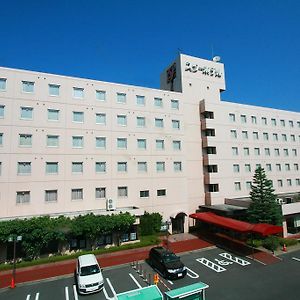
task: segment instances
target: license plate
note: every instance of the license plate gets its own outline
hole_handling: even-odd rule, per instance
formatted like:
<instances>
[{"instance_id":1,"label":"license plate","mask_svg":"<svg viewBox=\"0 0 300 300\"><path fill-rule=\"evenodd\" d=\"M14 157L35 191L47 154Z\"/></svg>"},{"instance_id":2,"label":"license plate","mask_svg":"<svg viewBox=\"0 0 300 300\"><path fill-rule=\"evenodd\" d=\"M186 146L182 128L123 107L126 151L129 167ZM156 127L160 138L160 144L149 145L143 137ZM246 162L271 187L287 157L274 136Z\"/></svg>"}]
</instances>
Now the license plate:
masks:
<instances>
[{"instance_id":1,"label":"license plate","mask_svg":"<svg viewBox=\"0 0 300 300\"><path fill-rule=\"evenodd\" d=\"M178 277L182 277L182 273L178 273Z\"/></svg>"},{"instance_id":2,"label":"license plate","mask_svg":"<svg viewBox=\"0 0 300 300\"><path fill-rule=\"evenodd\" d=\"M87 288L88 291L93 291L98 289L98 286L93 287Z\"/></svg>"}]
</instances>

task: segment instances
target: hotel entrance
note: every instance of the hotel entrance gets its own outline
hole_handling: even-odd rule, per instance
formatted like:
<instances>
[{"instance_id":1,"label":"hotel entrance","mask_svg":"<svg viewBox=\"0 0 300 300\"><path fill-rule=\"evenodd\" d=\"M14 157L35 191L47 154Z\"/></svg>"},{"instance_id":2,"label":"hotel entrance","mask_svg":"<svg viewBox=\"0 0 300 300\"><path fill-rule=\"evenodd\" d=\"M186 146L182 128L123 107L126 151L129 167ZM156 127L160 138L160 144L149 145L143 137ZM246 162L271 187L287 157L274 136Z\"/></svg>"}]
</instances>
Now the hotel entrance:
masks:
<instances>
[{"instance_id":1,"label":"hotel entrance","mask_svg":"<svg viewBox=\"0 0 300 300\"><path fill-rule=\"evenodd\" d=\"M186 214L184 213L178 213L175 218L171 217L172 225L172 234L184 233L184 228L185 218Z\"/></svg>"}]
</instances>

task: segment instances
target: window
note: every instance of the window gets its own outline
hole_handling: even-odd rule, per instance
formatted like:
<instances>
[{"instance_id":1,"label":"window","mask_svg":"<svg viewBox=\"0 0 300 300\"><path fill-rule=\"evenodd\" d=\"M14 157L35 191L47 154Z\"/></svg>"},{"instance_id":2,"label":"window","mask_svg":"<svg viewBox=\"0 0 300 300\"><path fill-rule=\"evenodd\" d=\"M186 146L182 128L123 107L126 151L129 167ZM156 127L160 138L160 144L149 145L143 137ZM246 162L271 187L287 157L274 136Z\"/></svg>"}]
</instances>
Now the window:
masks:
<instances>
[{"instance_id":1,"label":"window","mask_svg":"<svg viewBox=\"0 0 300 300\"><path fill-rule=\"evenodd\" d=\"M267 125L267 118L265 117L263 117L261 118L262 122L263 125Z\"/></svg>"},{"instance_id":2,"label":"window","mask_svg":"<svg viewBox=\"0 0 300 300\"><path fill-rule=\"evenodd\" d=\"M47 135L47 146L50 147L58 147L59 145L59 136L57 135Z\"/></svg>"},{"instance_id":3,"label":"window","mask_svg":"<svg viewBox=\"0 0 300 300\"><path fill-rule=\"evenodd\" d=\"M207 165L207 172L210 173L217 173L218 171L218 166L216 165Z\"/></svg>"},{"instance_id":4,"label":"window","mask_svg":"<svg viewBox=\"0 0 300 300\"><path fill-rule=\"evenodd\" d=\"M127 139L125 138L117 138L117 148L120 149L127 149Z\"/></svg>"},{"instance_id":5,"label":"window","mask_svg":"<svg viewBox=\"0 0 300 300\"><path fill-rule=\"evenodd\" d=\"M292 180L291 179L287 179L287 186L292 186Z\"/></svg>"},{"instance_id":6,"label":"window","mask_svg":"<svg viewBox=\"0 0 300 300\"><path fill-rule=\"evenodd\" d=\"M254 154L257 156L261 155L260 154L260 148L254 148Z\"/></svg>"},{"instance_id":7,"label":"window","mask_svg":"<svg viewBox=\"0 0 300 300\"><path fill-rule=\"evenodd\" d=\"M206 129L203 131L205 136L215 136L215 129Z\"/></svg>"},{"instance_id":8,"label":"window","mask_svg":"<svg viewBox=\"0 0 300 300\"><path fill-rule=\"evenodd\" d=\"M96 113L96 124L98 124L105 125L106 123L106 114L104 113Z\"/></svg>"},{"instance_id":9,"label":"window","mask_svg":"<svg viewBox=\"0 0 300 300\"><path fill-rule=\"evenodd\" d=\"M84 114L83 112L73 111L73 122L77 122L82 123L84 122Z\"/></svg>"},{"instance_id":10,"label":"window","mask_svg":"<svg viewBox=\"0 0 300 300\"><path fill-rule=\"evenodd\" d=\"M156 171L159 172L164 172L165 170L165 162L156 162Z\"/></svg>"},{"instance_id":11,"label":"window","mask_svg":"<svg viewBox=\"0 0 300 300\"><path fill-rule=\"evenodd\" d=\"M30 201L30 191L20 191L16 193L16 203L18 204L29 203Z\"/></svg>"},{"instance_id":12,"label":"window","mask_svg":"<svg viewBox=\"0 0 300 300\"><path fill-rule=\"evenodd\" d=\"M252 182L250 181L246 181L246 188L247 190L251 190L251 188Z\"/></svg>"},{"instance_id":13,"label":"window","mask_svg":"<svg viewBox=\"0 0 300 300\"><path fill-rule=\"evenodd\" d=\"M207 154L216 154L217 153L216 149L217 148L212 146L210 147L206 147L205 149Z\"/></svg>"},{"instance_id":14,"label":"window","mask_svg":"<svg viewBox=\"0 0 300 300\"><path fill-rule=\"evenodd\" d=\"M118 162L117 164L117 168L118 172L127 172L127 162Z\"/></svg>"},{"instance_id":15,"label":"window","mask_svg":"<svg viewBox=\"0 0 300 300\"><path fill-rule=\"evenodd\" d=\"M126 115L117 115L117 124L122 126L126 126L127 124L127 119Z\"/></svg>"},{"instance_id":16,"label":"window","mask_svg":"<svg viewBox=\"0 0 300 300\"><path fill-rule=\"evenodd\" d=\"M161 98L154 98L154 105L155 107L159 107L159 108L163 107L163 102Z\"/></svg>"},{"instance_id":17,"label":"window","mask_svg":"<svg viewBox=\"0 0 300 300\"><path fill-rule=\"evenodd\" d=\"M285 127L285 120L280 120L280 123L282 127Z\"/></svg>"},{"instance_id":18,"label":"window","mask_svg":"<svg viewBox=\"0 0 300 300\"><path fill-rule=\"evenodd\" d=\"M235 122L236 121L235 114L231 113L229 113L229 118L230 122Z\"/></svg>"},{"instance_id":19,"label":"window","mask_svg":"<svg viewBox=\"0 0 300 300\"><path fill-rule=\"evenodd\" d=\"M214 119L214 112L210 111L204 111L202 114L203 118L206 119Z\"/></svg>"},{"instance_id":20,"label":"window","mask_svg":"<svg viewBox=\"0 0 300 300\"><path fill-rule=\"evenodd\" d=\"M53 84L49 84L49 95L52 96L59 96L60 89L60 85Z\"/></svg>"},{"instance_id":21,"label":"window","mask_svg":"<svg viewBox=\"0 0 300 300\"><path fill-rule=\"evenodd\" d=\"M281 164L276 164L276 169L277 171L281 171Z\"/></svg>"},{"instance_id":22,"label":"window","mask_svg":"<svg viewBox=\"0 0 300 300\"><path fill-rule=\"evenodd\" d=\"M297 149L292 149L293 156L295 156L296 158L297 154Z\"/></svg>"},{"instance_id":23,"label":"window","mask_svg":"<svg viewBox=\"0 0 300 300\"><path fill-rule=\"evenodd\" d=\"M173 162L174 171L177 172L181 172L182 170L182 162L174 161L176 162Z\"/></svg>"},{"instance_id":24,"label":"window","mask_svg":"<svg viewBox=\"0 0 300 300\"><path fill-rule=\"evenodd\" d=\"M136 118L137 122L137 127L145 127L146 124L145 117L141 117L139 116Z\"/></svg>"},{"instance_id":25,"label":"window","mask_svg":"<svg viewBox=\"0 0 300 300\"><path fill-rule=\"evenodd\" d=\"M156 118L155 119L155 127L159 128L163 128L164 127L163 120L164 119Z\"/></svg>"},{"instance_id":26,"label":"window","mask_svg":"<svg viewBox=\"0 0 300 300\"><path fill-rule=\"evenodd\" d=\"M283 182L280 178L278 181L277 179L277 183L278 187L282 187L283 186Z\"/></svg>"},{"instance_id":27,"label":"window","mask_svg":"<svg viewBox=\"0 0 300 300\"><path fill-rule=\"evenodd\" d=\"M164 150L164 140L156 140L156 149L159 150Z\"/></svg>"},{"instance_id":28,"label":"window","mask_svg":"<svg viewBox=\"0 0 300 300\"><path fill-rule=\"evenodd\" d=\"M235 189L235 191L240 191L241 189L241 183L240 182L236 182L234 183Z\"/></svg>"},{"instance_id":29,"label":"window","mask_svg":"<svg viewBox=\"0 0 300 300\"><path fill-rule=\"evenodd\" d=\"M236 147L232 147L232 154L235 156L239 155L238 154L238 148Z\"/></svg>"},{"instance_id":30,"label":"window","mask_svg":"<svg viewBox=\"0 0 300 300\"><path fill-rule=\"evenodd\" d=\"M83 88L73 87L73 97L76 98L83 98L84 96L84 90Z\"/></svg>"},{"instance_id":31,"label":"window","mask_svg":"<svg viewBox=\"0 0 300 300\"><path fill-rule=\"evenodd\" d=\"M24 81L22 81L22 91L28 93L33 93L34 91L34 82Z\"/></svg>"},{"instance_id":32,"label":"window","mask_svg":"<svg viewBox=\"0 0 300 300\"><path fill-rule=\"evenodd\" d=\"M232 138L236 139L237 137L237 131L236 130L232 130L230 131L231 135L231 139Z\"/></svg>"},{"instance_id":33,"label":"window","mask_svg":"<svg viewBox=\"0 0 300 300\"><path fill-rule=\"evenodd\" d=\"M248 147L245 147L243 148L244 152L244 156L249 156L250 155L250 151Z\"/></svg>"},{"instance_id":34,"label":"window","mask_svg":"<svg viewBox=\"0 0 300 300\"><path fill-rule=\"evenodd\" d=\"M117 93L117 103L126 103L126 94L124 93Z\"/></svg>"},{"instance_id":35,"label":"window","mask_svg":"<svg viewBox=\"0 0 300 300\"><path fill-rule=\"evenodd\" d=\"M96 90L96 100L103 101L107 100L106 99L106 92L102 90Z\"/></svg>"},{"instance_id":36,"label":"window","mask_svg":"<svg viewBox=\"0 0 300 300\"><path fill-rule=\"evenodd\" d=\"M4 105L0 105L0 118L4 118L4 110L5 106Z\"/></svg>"},{"instance_id":37,"label":"window","mask_svg":"<svg viewBox=\"0 0 300 300\"><path fill-rule=\"evenodd\" d=\"M252 125L253 124L257 124L257 120L256 116L251 116Z\"/></svg>"},{"instance_id":38,"label":"window","mask_svg":"<svg viewBox=\"0 0 300 300\"><path fill-rule=\"evenodd\" d=\"M290 171L290 164L288 163L285 164L285 169L286 171Z\"/></svg>"},{"instance_id":39,"label":"window","mask_svg":"<svg viewBox=\"0 0 300 300\"><path fill-rule=\"evenodd\" d=\"M105 149L106 147L106 137L96 137L96 148Z\"/></svg>"},{"instance_id":40,"label":"window","mask_svg":"<svg viewBox=\"0 0 300 300\"><path fill-rule=\"evenodd\" d=\"M284 155L285 156L289 156L289 154L288 149L283 149Z\"/></svg>"},{"instance_id":41,"label":"window","mask_svg":"<svg viewBox=\"0 0 300 300\"><path fill-rule=\"evenodd\" d=\"M278 134L277 133L273 133L273 139L274 141L278 141Z\"/></svg>"},{"instance_id":42,"label":"window","mask_svg":"<svg viewBox=\"0 0 300 300\"><path fill-rule=\"evenodd\" d=\"M300 121L297 121L297 125L299 129L300 127Z\"/></svg>"},{"instance_id":43,"label":"window","mask_svg":"<svg viewBox=\"0 0 300 300\"><path fill-rule=\"evenodd\" d=\"M266 164L266 170L268 171L272 171L272 165L270 164Z\"/></svg>"},{"instance_id":44,"label":"window","mask_svg":"<svg viewBox=\"0 0 300 300\"><path fill-rule=\"evenodd\" d=\"M291 141L294 142L296 141L296 139L294 134L291 134L290 138L291 136Z\"/></svg>"},{"instance_id":45,"label":"window","mask_svg":"<svg viewBox=\"0 0 300 300\"><path fill-rule=\"evenodd\" d=\"M118 188L118 197L127 197L128 195L128 188L125 186L121 186L119 187Z\"/></svg>"},{"instance_id":46,"label":"window","mask_svg":"<svg viewBox=\"0 0 300 300\"><path fill-rule=\"evenodd\" d=\"M277 124L276 119L272 118L271 121L272 126L276 126Z\"/></svg>"},{"instance_id":47,"label":"window","mask_svg":"<svg viewBox=\"0 0 300 300\"><path fill-rule=\"evenodd\" d=\"M149 190L143 190L145 191L140 191L140 196L141 198L148 197L149 197Z\"/></svg>"},{"instance_id":48,"label":"window","mask_svg":"<svg viewBox=\"0 0 300 300\"><path fill-rule=\"evenodd\" d=\"M5 91L6 89L6 85L7 79L5 78L0 78L0 91Z\"/></svg>"},{"instance_id":49,"label":"window","mask_svg":"<svg viewBox=\"0 0 300 300\"><path fill-rule=\"evenodd\" d=\"M147 172L147 162L138 162L137 166L138 164L138 172Z\"/></svg>"},{"instance_id":50,"label":"window","mask_svg":"<svg viewBox=\"0 0 300 300\"><path fill-rule=\"evenodd\" d=\"M251 172L251 165L249 164L245 164L245 172Z\"/></svg>"},{"instance_id":51,"label":"window","mask_svg":"<svg viewBox=\"0 0 300 300\"><path fill-rule=\"evenodd\" d=\"M177 110L179 109L179 101L177 100L172 99L171 102L171 108ZM212 115L212 120L213 118L213 114L211 111Z\"/></svg>"},{"instance_id":52,"label":"window","mask_svg":"<svg viewBox=\"0 0 300 300\"><path fill-rule=\"evenodd\" d=\"M46 174L58 174L58 162L46 162Z\"/></svg>"},{"instance_id":53,"label":"window","mask_svg":"<svg viewBox=\"0 0 300 300\"><path fill-rule=\"evenodd\" d=\"M26 119L31 120L33 117L33 108L31 107L21 107L20 118L22 119Z\"/></svg>"},{"instance_id":54,"label":"window","mask_svg":"<svg viewBox=\"0 0 300 300\"><path fill-rule=\"evenodd\" d=\"M248 132L246 131L242 131L242 135L243 139L248 139Z\"/></svg>"},{"instance_id":55,"label":"window","mask_svg":"<svg viewBox=\"0 0 300 300\"><path fill-rule=\"evenodd\" d=\"M181 141L175 141L177 140L173 141L173 150L177 151L181 150Z\"/></svg>"},{"instance_id":56,"label":"window","mask_svg":"<svg viewBox=\"0 0 300 300\"><path fill-rule=\"evenodd\" d=\"M256 169L261 168L261 164L259 163L257 164L256 165Z\"/></svg>"},{"instance_id":57,"label":"window","mask_svg":"<svg viewBox=\"0 0 300 300\"><path fill-rule=\"evenodd\" d=\"M270 156L270 149L268 148L263 149L265 150L265 156Z\"/></svg>"},{"instance_id":58,"label":"window","mask_svg":"<svg viewBox=\"0 0 300 300\"><path fill-rule=\"evenodd\" d=\"M47 112L48 110L47 118L48 116L48 120L53 121L58 121L59 119L59 110L55 109L48 109Z\"/></svg>"},{"instance_id":59,"label":"window","mask_svg":"<svg viewBox=\"0 0 300 300\"><path fill-rule=\"evenodd\" d=\"M172 128L175 129L180 129L180 121L178 120L172 120Z\"/></svg>"},{"instance_id":60,"label":"window","mask_svg":"<svg viewBox=\"0 0 300 300\"><path fill-rule=\"evenodd\" d=\"M0 162L0 177L2 173L2 162Z\"/></svg>"},{"instance_id":61,"label":"window","mask_svg":"<svg viewBox=\"0 0 300 300\"><path fill-rule=\"evenodd\" d=\"M137 139L137 145L138 149L142 149L145 150L146 148L146 139Z\"/></svg>"},{"instance_id":62,"label":"window","mask_svg":"<svg viewBox=\"0 0 300 300\"><path fill-rule=\"evenodd\" d=\"M98 187L100 188L96 188L95 191L95 195L96 199L106 198L106 188L104 187Z\"/></svg>"},{"instance_id":63,"label":"window","mask_svg":"<svg viewBox=\"0 0 300 300\"><path fill-rule=\"evenodd\" d=\"M208 192L218 192L219 190L219 185L217 184L208 184L207 186Z\"/></svg>"},{"instance_id":64,"label":"window","mask_svg":"<svg viewBox=\"0 0 300 300\"><path fill-rule=\"evenodd\" d=\"M83 200L83 189L81 188L77 189L72 189L71 192L71 199L74 200Z\"/></svg>"},{"instance_id":65,"label":"window","mask_svg":"<svg viewBox=\"0 0 300 300\"><path fill-rule=\"evenodd\" d=\"M297 178L295 181L297 186L300 186L300 179Z\"/></svg>"},{"instance_id":66,"label":"window","mask_svg":"<svg viewBox=\"0 0 300 300\"><path fill-rule=\"evenodd\" d=\"M269 140L269 134L265 132L263 134L263 138L265 141Z\"/></svg>"},{"instance_id":67,"label":"window","mask_svg":"<svg viewBox=\"0 0 300 300\"><path fill-rule=\"evenodd\" d=\"M259 138L258 132L253 132L253 138L254 140L258 140Z\"/></svg>"},{"instance_id":68,"label":"window","mask_svg":"<svg viewBox=\"0 0 300 300\"><path fill-rule=\"evenodd\" d=\"M30 134L19 134L19 145L22 146L27 147L31 147L32 145L32 135Z\"/></svg>"},{"instance_id":69,"label":"window","mask_svg":"<svg viewBox=\"0 0 300 300\"><path fill-rule=\"evenodd\" d=\"M26 174L31 174L31 162L18 162L18 171L17 169L18 175L24 175L22 174L28 175Z\"/></svg>"},{"instance_id":70,"label":"window","mask_svg":"<svg viewBox=\"0 0 300 300\"><path fill-rule=\"evenodd\" d=\"M96 173L105 173L106 171L106 162L96 162L95 165L95 169Z\"/></svg>"},{"instance_id":71,"label":"window","mask_svg":"<svg viewBox=\"0 0 300 300\"><path fill-rule=\"evenodd\" d=\"M241 123L246 123L247 122L246 115L241 115Z\"/></svg>"},{"instance_id":72,"label":"window","mask_svg":"<svg viewBox=\"0 0 300 300\"><path fill-rule=\"evenodd\" d=\"M295 163L294 166L294 170L297 171L299 170L299 166L298 163Z\"/></svg>"},{"instance_id":73,"label":"window","mask_svg":"<svg viewBox=\"0 0 300 300\"><path fill-rule=\"evenodd\" d=\"M136 104L141 106L145 106L145 96L143 96L137 95L136 98Z\"/></svg>"},{"instance_id":74,"label":"window","mask_svg":"<svg viewBox=\"0 0 300 300\"><path fill-rule=\"evenodd\" d=\"M0 133L0 146L4 145L3 144L3 133Z\"/></svg>"},{"instance_id":75,"label":"window","mask_svg":"<svg viewBox=\"0 0 300 300\"><path fill-rule=\"evenodd\" d=\"M57 202L58 196L58 191L56 190L45 190L45 202Z\"/></svg>"},{"instance_id":76,"label":"window","mask_svg":"<svg viewBox=\"0 0 300 300\"><path fill-rule=\"evenodd\" d=\"M83 162L72 162L72 173L83 173Z\"/></svg>"},{"instance_id":77,"label":"window","mask_svg":"<svg viewBox=\"0 0 300 300\"><path fill-rule=\"evenodd\" d=\"M239 164L234 164L233 167L233 172L235 173L239 173L240 172L240 168Z\"/></svg>"},{"instance_id":78,"label":"window","mask_svg":"<svg viewBox=\"0 0 300 300\"><path fill-rule=\"evenodd\" d=\"M72 136L72 147L75 148L83 148L83 136Z\"/></svg>"},{"instance_id":79,"label":"window","mask_svg":"<svg viewBox=\"0 0 300 300\"><path fill-rule=\"evenodd\" d=\"M278 148L276 148L274 149L275 155L276 156L280 156L280 152Z\"/></svg>"},{"instance_id":80,"label":"window","mask_svg":"<svg viewBox=\"0 0 300 300\"><path fill-rule=\"evenodd\" d=\"M166 189L160 189L158 190L157 191L157 196L166 196Z\"/></svg>"},{"instance_id":81,"label":"window","mask_svg":"<svg viewBox=\"0 0 300 300\"><path fill-rule=\"evenodd\" d=\"M286 134L282 134L282 141L287 141L287 135Z\"/></svg>"},{"instance_id":82,"label":"window","mask_svg":"<svg viewBox=\"0 0 300 300\"><path fill-rule=\"evenodd\" d=\"M289 120L289 125L292 129L294 126L294 124L292 120Z\"/></svg>"}]
</instances>

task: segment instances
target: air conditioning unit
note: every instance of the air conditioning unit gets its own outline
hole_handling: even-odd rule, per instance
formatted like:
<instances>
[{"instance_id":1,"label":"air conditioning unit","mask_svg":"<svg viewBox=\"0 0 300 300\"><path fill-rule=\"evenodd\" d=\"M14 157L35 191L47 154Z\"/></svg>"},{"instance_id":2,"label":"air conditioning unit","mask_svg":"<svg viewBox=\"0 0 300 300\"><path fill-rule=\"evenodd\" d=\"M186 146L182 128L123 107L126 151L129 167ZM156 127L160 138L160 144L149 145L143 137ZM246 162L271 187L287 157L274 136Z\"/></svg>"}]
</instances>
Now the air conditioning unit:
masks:
<instances>
[{"instance_id":1,"label":"air conditioning unit","mask_svg":"<svg viewBox=\"0 0 300 300\"><path fill-rule=\"evenodd\" d=\"M111 199L107 199L106 202L106 209L107 211L111 211L116 210L116 205L115 200Z\"/></svg>"}]
</instances>

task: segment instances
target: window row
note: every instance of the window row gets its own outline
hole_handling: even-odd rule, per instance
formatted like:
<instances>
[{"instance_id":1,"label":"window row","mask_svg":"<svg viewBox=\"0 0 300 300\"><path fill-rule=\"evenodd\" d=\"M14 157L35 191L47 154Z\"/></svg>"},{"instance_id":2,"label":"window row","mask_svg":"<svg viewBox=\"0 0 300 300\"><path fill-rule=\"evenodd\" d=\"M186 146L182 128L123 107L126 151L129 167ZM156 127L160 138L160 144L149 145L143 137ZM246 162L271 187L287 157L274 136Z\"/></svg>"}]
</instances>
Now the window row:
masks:
<instances>
[{"instance_id":1,"label":"window row","mask_svg":"<svg viewBox=\"0 0 300 300\"><path fill-rule=\"evenodd\" d=\"M292 169L295 171L299 171L299 164L297 163L292 164L288 163L284 163L284 164L277 163L272 165L271 163L267 163L266 165L265 163L265 167L260 164L255 164L255 169L253 169L253 164L251 167L251 164L244 164L244 171L247 172L254 172L256 168L263 167L270 172L274 170L279 171L279 172L283 170L286 171L291 171ZM235 173L239 173L241 170L240 164L233 164L233 172Z\"/></svg>"},{"instance_id":2,"label":"window row","mask_svg":"<svg viewBox=\"0 0 300 300\"><path fill-rule=\"evenodd\" d=\"M21 88L22 92L27 93L35 93L35 82L31 81L21 81ZM49 96L60 96L61 90L61 86L58 84L48 84L48 92ZM81 87L73 87L73 92L72 97L78 99L83 99L85 96L85 89ZM107 95L106 91L102 90L95 90L95 99L99 101L107 101ZM115 95L117 103L127 103L127 97L126 93L119 93L118 91ZM162 108L164 107L164 102L162 98L158 97L153 97L153 104L155 107ZM136 95L136 105L142 106L146 106L146 97L141 95ZM0 91L5 91L7 88L7 78L0 78ZM177 110L179 109L179 100L172 99L170 102L170 108Z\"/></svg>"},{"instance_id":3,"label":"window row","mask_svg":"<svg viewBox=\"0 0 300 300\"><path fill-rule=\"evenodd\" d=\"M32 134L19 134L19 146L24 147L32 147L33 138ZM46 147L59 147L60 141L60 135L46 135ZM72 144L72 148L84 148L84 136L72 136L71 139ZM107 138L102 136L96 136L95 139L95 147L98 149L106 149L107 143ZM128 145L128 138L116 138L116 149L127 149ZM136 139L136 149L145 150L148 148L148 140L143 138ZM165 150L165 139L156 139L155 144L156 150ZM174 151L180 151L182 146L180 140L172 140L172 146ZM4 135L0 132L0 146L3 146Z\"/></svg>"},{"instance_id":4,"label":"window row","mask_svg":"<svg viewBox=\"0 0 300 300\"><path fill-rule=\"evenodd\" d=\"M30 175L32 172L32 163L27 161L17 162L17 175ZM45 170L46 174L59 174L59 162L45 162ZM80 173L81 175L84 171L84 163L81 161L76 161L71 163L71 170L73 174ZM96 161L95 164L95 173L106 173L108 165L106 161ZM117 162L116 167L117 172L128 172L128 162L124 161L119 161L121 162ZM148 163L144 161L137 161L137 172L148 172ZM166 172L166 162L162 161L158 161L156 164L156 172ZM182 161L173 161L173 172L182 172ZM0 162L0 172L1 170L1 164Z\"/></svg>"},{"instance_id":5,"label":"window row","mask_svg":"<svg viewBox=\"0 0 300 300\"><path fill-rule=\"evenodd\" d=\"M269 119L265 117L261 117L261 124L264 125L268 125L270 121L271 126L275 126L279 125L283 127L288 126L291 128L295 127L296 125L299 129L300 127L300 121L286 120L282 119L278 120L275 118L270 118L270 120L267 120ZM242 114L238 117L240 117L240 121L243 125L244 124L248 122L251 122L253 124L258 124L258 117L253 115L249 116L245 115L246 114ZM229 113L229 118L230 122L236 122L237 118L236 114L234 113Z\"/></svg>"},{"instance_id":6,"label":"window row","mask_svg":"<svg viewBox=\"0 0 300 300\"><path fill-rule=\"evenodd\" d=\"M298 153L297 149L293 148L293 149L284 148L284 149L275 148L271 150L270 148L264 148L262 149L258 147L254 147L256 148L253 148L253 154L256 156L260 156L263 152L265 156L271 156L271 152L273 152L274 156L278 157L282 154L286 157L290 156L297 157ZM232 147L232 155L234 156L238 156L239 154L239 148L237 147ZM243 147L243 152L244 156L249 156L250 154L250 148L248 147Z\"/></svg>"},{"instance_id":7,"label":"window row","mask_svg":"<svg viewBox=\"0 0 300 300\"><path fill-rule=\"evenodd\" d=\"M272 133L272 136L270 133L264 132L263 132L261 138L259 133L260 132L254 131L252 133L252 139L255 140L260 140L258 139L262 138L262 140L267 141L271 140L271 136L273 141L278 141L280 140L287 143L288 139L292 142L296 142L296 136L295 134L291 134L290 133L289 138L287 134L284 134ZM241 132L241 136L243 140L245 140L249 139L249 135L248 131L244 130ZM236 139L238 138L238 134L237 130L233 130L235 129L231 130L230 131L231 138ZM298 139L300 142L300 136L299 134Z\"/></svg>"},{"instance_id":8,"label":"window row","mask_svg":"<svg viewBox=\"0 0 300 300\"><path fill-rule=\"evenodd\" d=\"M16 203L21 204L30 203L30 195L31 197L30 191L16 191ZM58 189L52 189L50 190L45 190L44 197L45 202L49 203L50 202L58 202ZM81 188L71 189L71 200L84 200L84 190ZM107 199L106 191L106 187L95 187L95 199ZM128 186L118 186L117 189L117 196L120 198L124 197L128 197ZM150 190L143 190L139 192L139 198L146 198L150 197ZM157 189L156 192L156 196L160 197L161 196L166 196L166 189Z\"/></svg>"}]
</instances>

